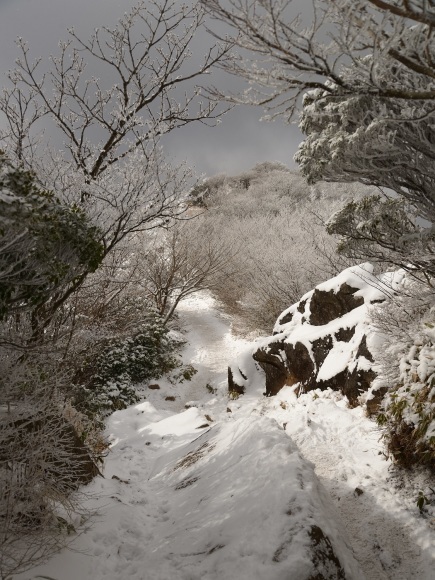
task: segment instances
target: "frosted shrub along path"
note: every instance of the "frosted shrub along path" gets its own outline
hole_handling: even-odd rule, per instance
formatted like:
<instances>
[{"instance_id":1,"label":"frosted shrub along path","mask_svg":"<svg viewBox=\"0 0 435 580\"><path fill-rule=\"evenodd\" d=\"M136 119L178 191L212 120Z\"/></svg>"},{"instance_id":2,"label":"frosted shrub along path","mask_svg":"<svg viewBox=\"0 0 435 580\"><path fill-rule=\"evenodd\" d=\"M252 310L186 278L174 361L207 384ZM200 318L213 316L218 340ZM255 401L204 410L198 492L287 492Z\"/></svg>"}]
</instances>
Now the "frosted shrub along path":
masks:
<instances>
[{"instance_id":1,"label":"frosted shrub along path","mask_svg":"<svg viewBox=\"0 0 435 580\"><path fill-rule=\"evenodd\" d=\"M432 580L435 563L434 515L420 516L414 498L430 484L422 475L409 481L390 472L375 423L367 419L360 408L348 409L344 398L336 393L316 391L296 398L291 388L284 388L276 397L264 398L262 381L251 385L247 394L237 400L228 400L226 389L227 364L250 347L247 341L231 337L229 321L216 312L214 302L206 293L184 301L179 314L189 342L183 356L199 370L192 380L176 386L159 380L160 389L151 391L146 401L110 416L107 429L112 444L103 475L88 486L90 507L99 510L92 526L74 541L74 551L63 551L46 564L14 578L21 580L32 580L43 576L58 580L306 580L310 575L319 579L376 580ZM328 536L330 543L320 540L314 553L307 532L314 524ZM204 387L207 383L217 392L213 395ZM194 400L197 404L186 409L185 404ZM166 401L168 395L175 396L175 401Z\"/></svg>"}]
</instances>

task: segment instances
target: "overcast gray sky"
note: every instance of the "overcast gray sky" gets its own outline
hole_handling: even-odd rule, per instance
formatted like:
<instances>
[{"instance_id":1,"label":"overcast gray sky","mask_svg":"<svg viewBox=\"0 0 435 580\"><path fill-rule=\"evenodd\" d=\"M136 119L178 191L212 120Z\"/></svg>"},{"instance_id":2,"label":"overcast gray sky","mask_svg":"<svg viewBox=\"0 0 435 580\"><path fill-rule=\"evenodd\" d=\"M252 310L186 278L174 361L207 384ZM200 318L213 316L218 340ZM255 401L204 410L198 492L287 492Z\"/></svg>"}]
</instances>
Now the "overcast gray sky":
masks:
<instances>
[{"instance_id":1,"label":"overcast gray sky","mask_svg":"<svg viewBox=\"0 0 435 580\"><path fill-rule=\"evenodd\" d=\"M189 126L175 131L165 138L165 147L169 156L178 161L186 159L198 172L210 175L223 172L231 174L245 170L262 161L280 161L291 167L295 165L292 158L302 137L297 127L278 121L271 123L259 122L262 110L250 107L237 107L226 115L217 127L209 128L198 124ZM45 58L56 51L58 41L67 37L66 29L73 26L80 36L89 36L94 28L106 25L112 26L129 7L134 4L134 0L0 0L0 63L1 87L6 83L5 74L7 70L14 67L14 61L18 54L14 41L19 36L28 41L33 56ZM221 75L219 79L220 87L227 81Z\"/></svg>"}]
</instances>

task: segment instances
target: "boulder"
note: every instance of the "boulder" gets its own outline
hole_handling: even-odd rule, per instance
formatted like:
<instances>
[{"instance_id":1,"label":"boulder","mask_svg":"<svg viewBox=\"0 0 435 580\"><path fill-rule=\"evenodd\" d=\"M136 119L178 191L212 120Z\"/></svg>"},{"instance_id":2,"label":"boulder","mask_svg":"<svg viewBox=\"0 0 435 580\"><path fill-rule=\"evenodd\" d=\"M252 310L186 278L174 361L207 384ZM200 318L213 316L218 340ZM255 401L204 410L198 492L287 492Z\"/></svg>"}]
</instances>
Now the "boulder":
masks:
<instances>
[{"instance_id":1,"label":"boulder","mask_svg":"<svg viewBox=\"0 0 435 580\"><path fill-rule=\"evenodd\" d=\"M244 394L245 390L244 386L236 382L234 375L233 369L230 367L228 367L228 389L229 393L235 393L239 395L240 395ZM239 369L237 369L238 373L241 377L246 379Z\"/></svg>"},{"instance_id":2,"label":"boulder","mask_svg":"<svg viewBox=\"0 0 435 580\"><path fill-rule=\"evenodd\" d=\"M271 336L257 341L252 354L253 359L265 373L265 395L274 396L286 385L298 385L299 390L304 392L316 389L337 389L347 396L351 405L357 404L360 394L369 389L376 375L373 369L374 360L367 344L367 334L370 329L367 313L370 304L384 300L384 296L374 283L374 278L367 264L363 267L349 268L333 279L320 285L280 315ZM233 375L233 369L229 369L229 389L243 394L248 380L244 380L244 387L237 385Z\"/></svg>"},{"instance_id":3,"label":"boulder","mask_svg":"<svg viewBox=\"0 0 435 580\"><path fill-rule=\"evenodd\" d=\"M336 293L334 290L327 291L315 289L310 300L310 316L309 323L316 326L325 325L349 312L354 309L364 304L364 298L360 296L356 297L355 293L359 291L359 288L355 288L344 282Z\"/></svg>"}]
</instances>

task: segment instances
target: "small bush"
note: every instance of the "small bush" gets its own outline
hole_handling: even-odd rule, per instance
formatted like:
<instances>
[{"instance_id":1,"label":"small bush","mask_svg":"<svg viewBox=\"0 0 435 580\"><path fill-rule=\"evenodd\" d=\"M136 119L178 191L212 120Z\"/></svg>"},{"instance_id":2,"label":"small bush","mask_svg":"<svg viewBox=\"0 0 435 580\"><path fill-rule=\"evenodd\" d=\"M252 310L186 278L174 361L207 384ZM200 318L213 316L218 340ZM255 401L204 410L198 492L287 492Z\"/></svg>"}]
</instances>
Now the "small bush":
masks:
<instances>
[{"instance_id":1,"label":"small bush","mask_svg":"<svg viewBox=\"0 0 435 580\"><path fill-rule=\"evenodd\" d=\"M172 374L169 379L172 383L176 383L180 384L186 381L191 381L194 375L197 374L198 370L194 368L191 364L186 364L188 365L181 366L178 371Z\"/></svg>"},{"instance_id":2,"label":"small bush","mask_svg":"<svg viewBox=\"0 0 435 580\"><path fill-rule=\"evenodd\" d=\"M389 392L385 399L383 412L378 416L378 422L385 430L385 436L388 450L398 464L404 467L420 464L435 470L435 346L427 335L427 342L423 344L413 345L406 356L400 361L401 377L401 383Z\"/></svg>"},{"instance_id":3,"label":"small bush","mask_svg":"<svg viewBox=\"0 0 435 580\"><path fill-rule=\"evenodd\" d=\"M156 379L180 365L178 358L174 354L179 344L169 336L169 330L164 326L160 317L153 314L148 319L133 336L119 338L100 344L98 355L93 354L91 358L80 370L76 377L75 398L75 406L90 417L98 417L102 418L139 401L139 396L135 388L136 384L153 379Z\"/></svg>"}]
</instances>

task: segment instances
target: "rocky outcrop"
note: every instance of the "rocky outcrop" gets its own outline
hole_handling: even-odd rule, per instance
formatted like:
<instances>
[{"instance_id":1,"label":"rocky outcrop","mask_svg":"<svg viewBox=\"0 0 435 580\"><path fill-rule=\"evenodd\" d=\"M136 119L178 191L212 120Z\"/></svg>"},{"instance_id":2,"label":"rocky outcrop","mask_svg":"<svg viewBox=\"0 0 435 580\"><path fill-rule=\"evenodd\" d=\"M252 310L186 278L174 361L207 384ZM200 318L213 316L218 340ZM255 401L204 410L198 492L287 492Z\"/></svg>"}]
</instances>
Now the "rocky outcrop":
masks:
<instances>
[{"instance_id":1,"label":"rocky outcrop","mask_svg":"<svg viewBox=\"0 0 435 580\"><path fill-rule=\"evenodd\" d=\"M316 288L313 293L309 302L310 316L309 323L313 325L318 326L327 324L360 306L364 304L364 297L355 295L359 290L359 288L355 288L344 282L336 293L334 290L327 291Z\"/></svg>"},{"instance_id":2,"label":"rocky outcrop","mask_svg":"<svg viewBox=\"0 0 435 580\"><path fill-rule=\"evenodd\" d=\"M274 396L286 385L297 385L299 392L304 392L319 388L324 390L329 388L340 391L347 396L351 405L357 404L360 394L368 390L375 377L374 360L368 345L368 335L370 328L367 317L367 309L372 303L382 301L384 297L371 271L370 265L366 264L359 267L347 269L338 276L320 285L306 295L298 302L282 313L278 319L273 332L273 336L257 341L252 354L253 359L265 374L265 395ZM244 391L248 382L239 380L242 384L237 386L240 392ZM233 374L230 368L229 376Z\"/></svg>"},{"instance_id":3,"label":"rocky outcrop","mask_svg":"<svg viewBox=\"0 0 435 580\"><path fill-rule=\"evenodd\" d=\"M299 342L295 344L287 343L283 341L277 341L272 343L265 348L259 348L253 355L254 360L259 363L260 367L265 371L266 379L266 395L274 395L285 385L293 385L300 382L309 383L313 378L315 368L309 352L305 346Z\"/></svg>"},{"instance_id":4,"label":"rocky outcrop","mask_svg":"<svg viewBox=\"0 0 435 580\"><path fill-rule=\"evenodd\" d=\"M234 374L232 367L228 367L228 389L230 393L235 393L238 395L242 395L245 391L245 387L242 385L237 383ZM246 381L246 377L241 373L240 369L237 369L239 376L241 376Z\"/></svg>"}]
</instances>

